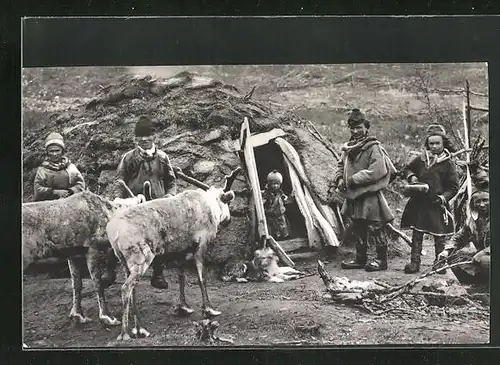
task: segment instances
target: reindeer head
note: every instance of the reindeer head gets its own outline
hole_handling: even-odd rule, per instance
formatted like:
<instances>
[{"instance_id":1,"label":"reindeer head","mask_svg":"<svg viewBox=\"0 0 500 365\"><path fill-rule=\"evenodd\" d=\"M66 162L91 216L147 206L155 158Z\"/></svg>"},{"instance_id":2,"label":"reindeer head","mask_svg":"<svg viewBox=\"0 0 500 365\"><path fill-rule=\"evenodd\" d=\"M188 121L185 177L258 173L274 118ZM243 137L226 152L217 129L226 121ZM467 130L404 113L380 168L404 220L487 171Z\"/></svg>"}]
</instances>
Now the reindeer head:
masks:
<instances>
[{"instance_id":1,"label":"reindeer head","mask_svg":"<svg viewBox=\"0 0 500 365\"><path fill-rule=\"evenodd\" d=\"M224 226L229 223L231 218L229 209L228 205L230 201L234 200L235 196L234 192L230 190L231 186L236 178L237 174L242 170L239 166L229 174L231 175L225 176L225 180L224 184L222 188L211 187L206 184L191 177L185 175L180 168L174 167L174 172L178 178L180 178L206 191L210 195L212 196L217 203L221 214L219 218L219 223Z\"/></svg>"},{"instance_id":2,"label":"reindeer head","mask_svg":"<svg viewBox=\"0 0 500 365\"><path fill-rule=\"evenodd\" d=\"M220 188L216 189L217 191L217 200L219 204L221 211L221 218L220 223L223 227L229 224L231 217L228 204L235 199L234 191L230 190L233 183L236 178L237 174L241 171L241 167L239 167L232 171L230 175L226 175L224 185L222 189Z\"/></svg>"}]
</instances>

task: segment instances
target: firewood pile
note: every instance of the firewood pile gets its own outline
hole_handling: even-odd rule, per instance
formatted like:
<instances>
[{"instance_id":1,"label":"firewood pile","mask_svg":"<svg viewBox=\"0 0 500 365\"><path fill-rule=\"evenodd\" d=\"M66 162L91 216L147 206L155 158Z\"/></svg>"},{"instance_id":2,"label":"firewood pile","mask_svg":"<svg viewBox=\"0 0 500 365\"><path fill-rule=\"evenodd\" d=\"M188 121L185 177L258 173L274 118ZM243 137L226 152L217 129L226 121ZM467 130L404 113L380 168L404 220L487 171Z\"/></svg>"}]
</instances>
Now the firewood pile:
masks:
<instances>
[{"instance_id":1,"label":"firewood pile","mask_svg":"<svg viewBox=\"0 0 500 365\"><path fill-rule=\"evenodd\" d=\"M326 271L322 262L318 259L318 272L326 287L326 292L323 298L333 303L351 306L373 315L379 316L384 315L390 315L398 317L424 317L437 315L452 316L484 318L489 316L489 294L483 294L469 295L463 287L456 283L451 283L443 277L433 280L426 279L443 270L470 263L470 261L460 261L438 266L423 272L420 276L401 285L395 286L382 281L375 280L371 281L361 281L353 280L343 277L331 277Z\"/></svg>"}]
</instances>

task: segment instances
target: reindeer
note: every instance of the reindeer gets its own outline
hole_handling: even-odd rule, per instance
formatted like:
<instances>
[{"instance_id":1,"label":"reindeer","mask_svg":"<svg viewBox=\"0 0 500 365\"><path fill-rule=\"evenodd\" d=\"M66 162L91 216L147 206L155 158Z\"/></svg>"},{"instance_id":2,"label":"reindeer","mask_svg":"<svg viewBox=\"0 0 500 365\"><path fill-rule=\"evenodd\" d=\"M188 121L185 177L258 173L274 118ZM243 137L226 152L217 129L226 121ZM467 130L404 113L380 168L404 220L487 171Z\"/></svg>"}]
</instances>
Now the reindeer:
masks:
<instances>
[{"instance_id":1,"label":"reindeer","mask_svg":"<svg viewBox=\"0 0 500 365\"><path fill-rule=\"evenodd\" d=\"M195 311L186 303L185 292L185 279L184 268L187 260L194 258L200 288L202 295L202 310L206 317L216 317L222 313L212 308L208 297L204 272L204 261L206 252L215 237L220 226L228 225L230 221L229 203L235 198L234 192L229 190L240 168L236 168L230 175L225 177L226 181L223 188L210 187L192 178L186 178L202 189L184 191L176 196L152 200L138 206L128 208L119 212L112 217L106 228L108 238L118 259L124 267L127 278L121 289L123 307L122 330L117 340L128 340L132 337L146 337L151 334L145 329L141 327L137 312L135 286L157 255L173 254L181 257L178 274L180 285L180 303L177 307L177 314L188 315ZM129 323L130 314L134 319L134 327L130 332ZM186 176L177 171L177 175Z\"/></svg>"},{"instance_id":2,"label":"reindeer","mask_svg":"<svg viewBox=\"0 0 500 365\"><path fill-rule=\"evenodd\" d=\"M102 253L113 253L105 232L106 223L115 212L128 206L136 205L146 202L146 197L142 194L135 196L129 191L129 198L111 201L89 191L84 191L63 199L28 203L24 203L22 212L23 248L23 273L33 263L56 258L67 259L72 282L73 302L69 316L74 319L76 324L82 324L92 321L83 312L81 304L82 280L82 275L78 260L85 260L96 291L99 309L99 319L106 325L119 325L120 321L109 315L104 293L104 288L110 284L102 281ZM114 277L114 270L110 270L109 275ZM145 183L145 191L151 186Z\"/></svg>"}]
</instances>

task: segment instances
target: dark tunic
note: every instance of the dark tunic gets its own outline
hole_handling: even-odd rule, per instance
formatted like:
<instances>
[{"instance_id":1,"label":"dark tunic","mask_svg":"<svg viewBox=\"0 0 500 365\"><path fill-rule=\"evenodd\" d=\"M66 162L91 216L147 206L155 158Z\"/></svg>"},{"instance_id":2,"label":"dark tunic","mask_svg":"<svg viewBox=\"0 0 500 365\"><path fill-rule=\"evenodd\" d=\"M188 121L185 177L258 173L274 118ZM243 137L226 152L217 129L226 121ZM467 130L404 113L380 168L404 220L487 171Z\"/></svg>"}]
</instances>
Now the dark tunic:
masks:
<instances>
[{"instance_id":1,"label":"dark tunic","mask_svg":"<svg viewBox=\"0 0 500 365\"><path fill-rule=\"evenodd\" d=\"M426 162L425 155L421 155L412 160L405 170L406 177L408 181L415 175L421 183L427 183L430 190L426 193L415 193L409 200L402 215L401 224L402 229L410 228L437 236L449 235L454 233L454 223L452 218L449 214L446 223L444 207L450 212L448 201L458 193L459 186L458 177L455 164L450 158L440 161L429 167ZM446 202L443 207L443 205L438 196L443 196Z\"/></svg>"},{"instance_id":2,"label":"dark tunic","mask_svg":"<svg viewBox=\"0 0 500 365\"><path fill-rule=\"evenodd\" d=\"M130 189L134 195L143 194L143 185L145 181L150 181L152 197L154 199L160 198L167 194L176 195L176 178L168 157L165 152L157 149L151 158L145 158L137 148L124 154L117 169L117 179L122 179ZM115 197L127 197L121 188L116 183L115 188Z\"/></svg>"}]
</instances>

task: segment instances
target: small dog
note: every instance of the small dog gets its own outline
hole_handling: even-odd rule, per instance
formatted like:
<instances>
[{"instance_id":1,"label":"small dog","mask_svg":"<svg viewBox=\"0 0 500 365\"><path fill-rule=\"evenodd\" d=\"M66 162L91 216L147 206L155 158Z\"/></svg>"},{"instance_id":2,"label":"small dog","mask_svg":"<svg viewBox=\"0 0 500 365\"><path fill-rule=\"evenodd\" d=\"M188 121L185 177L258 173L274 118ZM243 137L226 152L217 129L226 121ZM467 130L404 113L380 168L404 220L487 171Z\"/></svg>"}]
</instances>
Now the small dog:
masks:
<instances>
[{"instance_id":1,"label":"small dog","mask_svg":"<svg viewBox=\"0 0 500 365\"><path fill-rule=\"evenodd\" d=\"M281 283L287 280L294 280L305 276L307 274L287 266L282 267L278 266L279 257L278 257L271 248L264 248L255 251L253 260L248 262L243 262L229 263L225 267L221 277L222 281L229 282L227 281L244 282L252 281L261 282L265 281Z\"/></svg>"}]
</instances>

